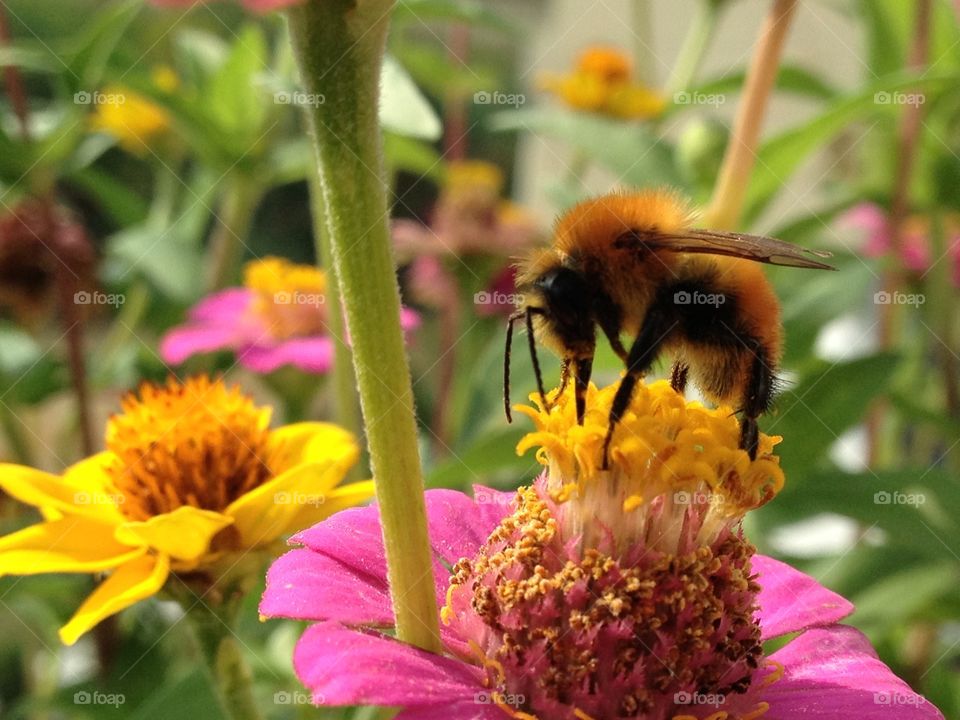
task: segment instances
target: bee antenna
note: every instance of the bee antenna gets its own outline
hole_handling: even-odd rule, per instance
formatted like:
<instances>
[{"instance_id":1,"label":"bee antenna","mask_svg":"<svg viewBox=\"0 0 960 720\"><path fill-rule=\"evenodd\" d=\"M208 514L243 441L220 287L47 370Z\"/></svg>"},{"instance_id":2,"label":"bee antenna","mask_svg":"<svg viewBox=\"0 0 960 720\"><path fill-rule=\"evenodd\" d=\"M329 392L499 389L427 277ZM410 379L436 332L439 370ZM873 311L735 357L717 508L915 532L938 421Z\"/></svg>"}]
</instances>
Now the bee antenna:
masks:
<instances>
[{"instance_id":1,"label":"bee antenna","mask_svg":"<svg viewBox=\"0 0 960 720\"><path fill-rule=\"evenodd\" d=\"M503 397L505 414L508 423L512 423L512 418L510 398L510 370L511 352L513 329L515 322L524 318L526 313L522 310L512 314L508 319L504 353Z\"/></svg>"},{"instance_id":2,"label":"bee antenna","mask_svg":"<svg viewBox=\"0 0 960 720\"><path fill-rule=\"evenodd\" d=\"M543 310L527 307L525 315L529 349L538 389L542 404L545 410L550 411L551 405L547 399L542 380L542 376L536 349L536 344L532 319L533 315L536 313L542 314Z\"/></svg>"}]
</instances>

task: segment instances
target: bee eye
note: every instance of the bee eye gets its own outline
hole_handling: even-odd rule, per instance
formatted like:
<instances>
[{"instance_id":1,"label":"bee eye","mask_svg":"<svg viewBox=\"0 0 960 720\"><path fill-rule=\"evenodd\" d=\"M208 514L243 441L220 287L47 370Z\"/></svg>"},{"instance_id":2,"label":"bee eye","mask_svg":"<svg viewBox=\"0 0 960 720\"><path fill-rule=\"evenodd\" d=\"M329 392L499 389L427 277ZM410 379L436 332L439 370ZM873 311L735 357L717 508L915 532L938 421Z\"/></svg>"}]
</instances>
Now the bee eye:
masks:
<instances>
[{"instance_id":1,"label":"bee eye","mask_svg":"<svg viewBox=\"0 0 960 720\"><path fill-rule=\"evenodd\" d=\"M588 286L581 274L569 268L558 268L548 271L539 277L536 284L543 294L547 302L552 316L557 320L563 323L576 323L585 321L590 314L590 295Z\"/></svg>"}]
</instances>

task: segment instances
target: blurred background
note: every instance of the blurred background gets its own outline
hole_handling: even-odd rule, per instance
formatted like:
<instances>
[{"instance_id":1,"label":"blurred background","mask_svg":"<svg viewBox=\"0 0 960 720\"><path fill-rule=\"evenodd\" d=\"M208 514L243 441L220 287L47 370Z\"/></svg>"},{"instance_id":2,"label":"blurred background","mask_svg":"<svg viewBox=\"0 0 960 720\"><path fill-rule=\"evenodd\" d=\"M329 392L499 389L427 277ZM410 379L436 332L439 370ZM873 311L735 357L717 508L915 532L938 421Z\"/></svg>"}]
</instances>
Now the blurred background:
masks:
<instances>
[{"instance_id":1,"label":"blurred background","mask_svg":"<svg viewBox=\"0 0 960 720\"><path fill-rule=\"evenodd\" d=\"M788 484L777 500L747 517L747 535L765 552L793 563L857 603L851 622L868 634L885 662L953 719L960 717L960 204L960 4L945 0L808 0L798 8L764 126L741 228L834 253L835 274L769 269L782 301L786 336L785 389L760 428L785 438L779 448ZM357 409L336 393L330 375L286 364L270 370L245 368L228 348L173 361L162 349L166 333L190 321L189 309L210 293L252 282L249 263L275 256L297 263L317 263L308 200L310 165L300 108L325 100L299 91L281 14L255 15L230 2L161 9L139 1L13 0L0 6L0 64L4 65L0 131L0 459L57 471L102 446L102 427L123 394L145 381L200 372L220 373L274 408L275 423L309 417L351 423ZM711 195L767 3L750 0L400 0L393 14L381 109L397 264L405 304L419 318L408 337L428 486L467 489L476 482L506 489L531 481L540 466L513 450L528 426L504 421L500 383L505 319L514 308L513 259L549 242L552 218L582 198L618 187L675 187L701 207ZM89 577L0 578L0 716L6 718L215 717L217 710L173 604L144 602L120 616L117 656L104 668L91 638L64 649L55 633L89 588ZM241 632L269 718L373 717L368 710L316 711L292 675L289 653L300 629L290 622L259 623L253 596ZM0 530L8 533L35 520L23 507L0 496ZM528 357L516 352L513 381L515 403L535 387ZM622 365L606 347L597 360L596 382L615 382ZM115 694L115 703L89 703L94 689ZM551 379L557 363L541 355Z\"/></svg>"}]
</instances>

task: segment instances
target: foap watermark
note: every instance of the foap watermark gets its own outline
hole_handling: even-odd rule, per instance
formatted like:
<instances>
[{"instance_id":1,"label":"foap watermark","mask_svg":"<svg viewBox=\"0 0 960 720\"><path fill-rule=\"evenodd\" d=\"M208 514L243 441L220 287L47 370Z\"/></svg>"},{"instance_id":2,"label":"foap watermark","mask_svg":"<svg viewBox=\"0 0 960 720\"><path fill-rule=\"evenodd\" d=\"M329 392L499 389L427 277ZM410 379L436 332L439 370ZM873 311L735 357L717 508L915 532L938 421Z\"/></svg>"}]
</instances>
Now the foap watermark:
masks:
<instances>
[{"instance_id":1,"label":"foap watermark","mask_svg":"<svg viewBox=\"0 0 960 720\"><path fill-rule=\"evenodd\" d=\"M874 94L874 103L880 105L908 105L916 107L925 103L925 95L921 93L908 93L896 91L894 92L880 91Z\"/></svg>"},{"instance_id":2,"label":"foap watermark","mask_svg":"<svg viewBox=\"0 0 960 720\"><path fill-rule=\"evenodd\" d=\"M709 105L714 107L718 107L726 103L726 97L724 94L714 93L679 91L674 94L673 98L675 105Z\"/></svg>"},{"instance_id":3,"label":"foap watermark","mask_svg":"<svg viewBox=\"0 0 960 720\"><path fill-rule=\"evenodd\" d=\"M282 105L293 105L305 107L316 107L325 103L325 95L317 93L307 93L300 91L283 91L274 93L273 99L275 104Z\"/></svg>"},{"instance_id":4,"label":"foap watermark","mask_svg":"<svg viewBox=\"0 0 960 720\"><path fill-rule=\"evenodd\" d=\"M717 693L683 692L674 693L674 701L675 705L693 705L718 708L726 702L725 695Z\"/></svg>"},{"instance_id":5,"label":"foap watermark","mask_svg":"<svg viewBox=\"0 0 960 720\"><path fill-rule=\"evenodd\" d=\"M126 103L126 96L122 93L105 93L98 91L79 91L74 94L73 99L74 103L78 105L122 105Z\"/></svg>"},{"instance_id":6,"label":"foap watermark","mask_svg":"<svg viewBox=\"0 0 960 720\"><path fill-rule=\"evenodd\" d=\"M725 294L719 293L708 293L697 291L688 291L682 290L674 293L674 303L678 305L709 305L714 307L718 307L726 302Z\"/></svg>"},{"instance_id":7,"label":"foap watermark","mask_svg":"<svg viewBox=\"0 0 960 720\"><path fill-rule=\"evenodd\" d=\"M504 692L502 688L494 690L487 690L476 693L474 697L475 704L494 704L516 708L520 708L526 701L524 694L508 693Z\"/></svg>"},{"instance_id":8,"label":"foap watermark","mask_svg":"<svg viewBox=\"0 0 960 720\"><path fill-rule=\"evenodd\" d=\"M506 105L518 107L526 103L526 98L524 94L514 93L506 93L498 91L479 91L474 94L473 99L474 104L481 105Z\"/></svg>"},{"instance_id":9,"label":"foap watermark","mask_svg":"<svg viewBox=\"0 0 960 720\"><path fill-rule=\"evenodd\" d=\"M892 292L884 291L879 291L874 294L874 304L881 305L912 305L918 307L925 303L925 295L917 293L904 293L897 291Z\"/></svg>"},{"instance_id":10,"label":"foap watermark","mask_svg":"<svg viewBox=\"0 0 960 720\"><path fill-rule=\"evenodd\" d=\"M903 505L918 506L923 504L927 501L924 493L906 493L898 491L891 492L885 491L878 491L874 496L874 504L879 505Z\"/></svg>"},{"instance_id":11,"label":"foap watermark","mask_svg":"<svg viewBox=\"0 0 960 720\"><path fill-rule=\"evenodd\" d=\"M482 291L474 294L474 304L485 306L503 306L516 307L524 304L524 295L519 293L507 293L496 291L492 292Z\"/></svg>"},{"instance_id":12,"label":"foap watermark","mask_svg":"<svg viewBox=\"0 0 960 720\"><path fill-rule=\"evenodd\" d=\"M325 700L324 696L320 694L311 695L301 691L279 691L274 693L273 700L275 705L300 705L323 704Z\"/></svg>"},{"instance_id":13,"label":"foap watermark","mask_svg":"<svg viewBox=\"0 0 960 720\"><path fill-rule=\"evenodd\" d=\"M79 705L100 705L118 707L125 704L125 695L121 693L105 693L98 691L76 691L73 697L74 704Z\"/></svg>"},{"instance_id":14,"label":"foap watermark","mask_svg":"<svg viewBox=\"0 0 960 720\"><path fill-rule=\"evenodd\" d=\"M278 505L303 505L316 506L323 505L326 501L325 495L297 492L288 492L284 491L275 493L274 498L274 503Z\"/></svg>"},{"instance_id":15,"label":"foap watermark","mask_svg":"<svg viewBox=\"0 0 960 720\"><path fill-rule=\"evenodd\" d=\"M474 499L477 504L482 505L496 505L505 506L510 505L514 497L511 493L499 492L482 488L477 488L474 493Z\"/></svg>"},{"instance_id":16,"label":"foap watermark","mask_svg":"<svg viewBox=\"0 0 960 720\"><path fill-rule=\"evenodd\" d=\"M282 291L274 293L274 303L280 305L302 305L318 307L326 303L325 295L321 293L308 293L296 291Z\"/></svg>"},{"instance_id":17,"label":"foap watermark","mask_svg":"<svg viewBox=\"0 0 960 720\"><path fill-rule=\"evenodd\" d=\"M678 491L673 494L673 500L676 505L694 506L697 505L708 505L712 503L714 496L712 493L701 491Z\"/></svg>"},{"instance_id":18,"label":"foap watermark","mask_svg":"<svg viewBox=\"0 0 960 720\"><path fill-rule=\"evenodd\" d=\"M127 498L122 494L114 494L97 492L79 491L74 494L74 504L85 506L96 506L103 505L118 506L124 504Z\"/></svg>"},{"instance_id":19,"label":"foap watermark","mask_svg":"<svg viewBox=\"0 0 960 720\"><path fill-rule=\"evenodd\" d=\"M105 293L97 291L77 291L74 295L73 300L76 305L105 305L117 307L125 303L125 295L120 293Z\"/></svg>"},{"instance_id":20,"label":"foap watermark","mask_svg":"<svg viewBox=\"0 0 960 720\"><path fill-rule=\"evenodd\" d=\"M926 704L928 701L923 697L917 694L911 693L887 692L875 692L873 695L873 701L875 705L893 706L918 706Z\"/></svg>"}]
</instances>

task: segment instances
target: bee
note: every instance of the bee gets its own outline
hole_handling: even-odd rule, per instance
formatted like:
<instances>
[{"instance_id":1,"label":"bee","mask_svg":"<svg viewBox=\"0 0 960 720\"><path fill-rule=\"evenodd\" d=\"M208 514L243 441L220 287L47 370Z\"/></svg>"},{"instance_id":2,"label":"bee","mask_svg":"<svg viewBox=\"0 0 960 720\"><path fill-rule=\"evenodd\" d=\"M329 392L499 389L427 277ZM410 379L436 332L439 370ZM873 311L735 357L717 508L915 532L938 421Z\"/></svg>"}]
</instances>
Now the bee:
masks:
<instances>
[{"instance_id":1,"label":"bee","mask_svg":"<svg viewBox=\"0 0 960 720\"><path fill-rule=\"evenodd\" d=\"M517 287L523 303L508 320L504 364L504 401L507 418L511 422L509 391L512 334L515 323L524 321L541 402L549 409L536 352L536 341L546 345L561 358L560 393L573 380L578 423L582 424L599 328L627 369L614 396L603 451L603 468L608 469L608 451L615 428L629 404L635 385L663 352L674 358L670 384L683 394L689 377L710 401L735 406L742 415L739 445L755 460L758 443L758 417L769 410L778 385L777 374L783 343L778 300L759 263L818 269L835 269L810 257L829 257L831 253L809 250L767 237L692 228L693 216L686 203L671 191L615 192L582 202L560 217L555 227L553 247L535 252L518 264ZM633 338L626 346L621 336Z\"/></svg>"}]
</instances>

